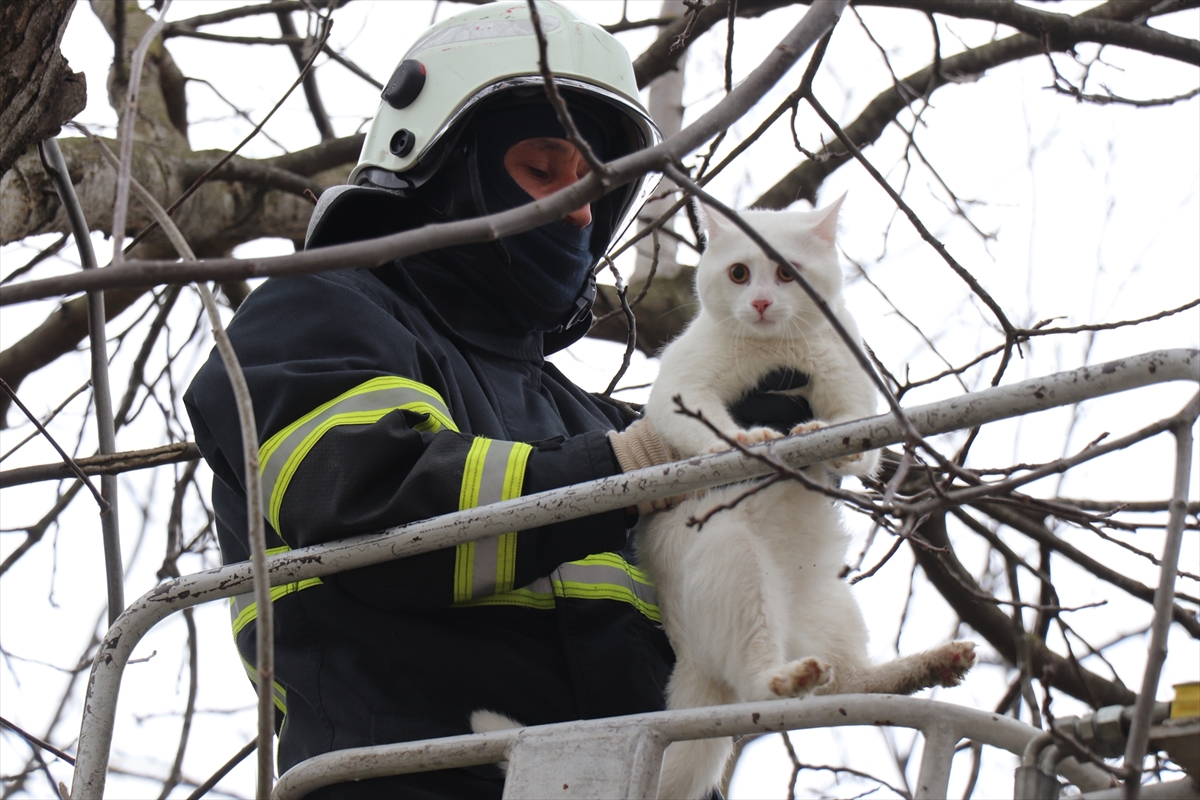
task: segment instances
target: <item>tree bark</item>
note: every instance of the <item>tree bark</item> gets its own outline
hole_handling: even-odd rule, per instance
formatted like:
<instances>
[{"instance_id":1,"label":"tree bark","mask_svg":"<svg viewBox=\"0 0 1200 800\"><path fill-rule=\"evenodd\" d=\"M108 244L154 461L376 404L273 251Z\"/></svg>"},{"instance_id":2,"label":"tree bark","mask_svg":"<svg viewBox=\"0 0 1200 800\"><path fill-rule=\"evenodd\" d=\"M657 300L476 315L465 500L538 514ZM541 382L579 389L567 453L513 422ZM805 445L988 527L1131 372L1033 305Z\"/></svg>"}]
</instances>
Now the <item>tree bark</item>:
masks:
<instances>
[{"instance_id":1,"label":"tree bark","mask_svg":"<svg viewBox=\"0 0 1200 800\"><path fill-rule=\"evenodd\" d=\"M8 0L0 13L0 157L0 176L8 171L19 156L38 142L57 135L63 124L82 111L86 104L86 82L84 74L72 72L60 49L60 42L75 4L73 0Z\"/></svg>"}]
</instances>

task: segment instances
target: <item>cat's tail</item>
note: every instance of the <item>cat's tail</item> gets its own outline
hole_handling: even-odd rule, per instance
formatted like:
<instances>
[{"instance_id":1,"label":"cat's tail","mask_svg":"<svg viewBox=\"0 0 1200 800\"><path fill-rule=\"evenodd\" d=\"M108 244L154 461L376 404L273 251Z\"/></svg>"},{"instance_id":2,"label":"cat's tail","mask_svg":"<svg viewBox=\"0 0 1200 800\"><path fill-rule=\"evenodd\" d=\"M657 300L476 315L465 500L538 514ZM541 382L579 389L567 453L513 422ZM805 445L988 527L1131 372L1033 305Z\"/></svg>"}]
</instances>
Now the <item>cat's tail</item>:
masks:
<instances>
[{"instance_id":1,"label":"cat's tail","mask_svg":"<svg viewBox=\"0 0 1200 800\"><path fill-rule=\"evenodd\" d=\"M473 733L480 733L524 727L523 724L501 713L485 709L480 709L473 712L470 717L470 725Z\"/></svg>"},{"instance_id":2,"label":"cat's tail","mask_svg":"<svg viewBox=\"0 0 1200 800\"><path fill-rule=\"evenodd\" d=\"M480 709L475 711L470 715L469 722L473 733L483 733L501 730L526 727L523 724L501 713L485 709ZM503 773L507 773L508 761L501 761L496 763Z\"/></svg>"},{"instance_id":3,"label":"cat's tail","mask_svg":"<svg viewBox=\"0 0 1200 800\"><path fill-rule=\"evenodd\" d=\"M658 792L658 800L700 800L708 797L721 781L732 751L732 739L728 737L681 741L671 743L665 751ZM684 647L679 651L679 658L669 683L667 707L673 710L727 704L736 700L726 688L698 668L688 649Z\"/></svg>"},{"instance_id":4,"label":"cat's tail","mask_svg":"<svg viewBox=\"0 0 1200 800\"><path fill-rule=\"evenodd\" d=\"M720 783L732 750L732 740L729 736L720 738L673 742L665 752L657 798L661 800L701 800L710 796L714 788Z\"/></svg>"}]
</instances>

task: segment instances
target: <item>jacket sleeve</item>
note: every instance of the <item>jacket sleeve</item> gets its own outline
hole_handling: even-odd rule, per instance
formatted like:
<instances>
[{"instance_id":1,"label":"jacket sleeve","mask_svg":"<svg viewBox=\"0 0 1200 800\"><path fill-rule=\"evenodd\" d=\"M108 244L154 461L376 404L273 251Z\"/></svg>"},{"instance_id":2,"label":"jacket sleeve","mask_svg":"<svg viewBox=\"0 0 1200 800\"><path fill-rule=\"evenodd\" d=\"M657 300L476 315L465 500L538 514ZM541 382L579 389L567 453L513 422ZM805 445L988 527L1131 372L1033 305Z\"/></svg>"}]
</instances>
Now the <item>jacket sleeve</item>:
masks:
<instances>
[{"instance_id":1,"label":"jacket sleeve","mask_svg":"<svg viewBox=\"0 0 1200 800\"><path fill-rule=\"evenodd\" d=\"M264 518L289 547L304 547L620 472L602 431L539 443L508 442L460 433L441 390L438 365L419 340L385 308L386 298L371 298L368 284L350 274L337 274L270 281L253 293L228 329L253 398L259 436ZM626 535L623 511L498 536L325 578L368 602L386 608L432 608L475 599L527 585L565 562L623 547ZM228 375L215 352L195 379L187 398L199 446L220 480L244 490L239 427Z\"/></svg>"}]
</instances>

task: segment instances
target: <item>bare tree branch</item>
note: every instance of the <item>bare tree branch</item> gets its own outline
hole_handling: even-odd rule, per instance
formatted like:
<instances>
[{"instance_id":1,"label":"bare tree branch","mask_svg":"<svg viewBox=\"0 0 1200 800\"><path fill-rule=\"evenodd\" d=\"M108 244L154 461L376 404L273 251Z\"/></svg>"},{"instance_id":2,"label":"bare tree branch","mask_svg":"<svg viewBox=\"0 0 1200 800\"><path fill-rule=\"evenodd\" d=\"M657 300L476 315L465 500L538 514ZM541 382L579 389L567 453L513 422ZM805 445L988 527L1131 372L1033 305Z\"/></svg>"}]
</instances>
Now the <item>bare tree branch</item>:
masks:
<instances>
[{"instance_id":1,"label":"bare tree branch","mask_svg":"<svg viewBox=\"0 0 1200 800\"><path fill-rule=\"evenodd\" d=\"M542 200L498 214L458 222L438 224L362 242L338 245L279 257L247 259L208 259L182 265L172 261L145 261L106 268L98 281L87 273L0 287L0 306L81 290L119 288L207 280L221 281L278 275L299 274L375 265L426 250L454 244L490 241L534 228L604 196L605 183L617 187L652 170L661 168L697 147L749 110L779 79L833 21L843 4L838 0L825 0L815 5L755 71L710 111L678 134L656 147L636 152L608 164L610 177L604 180L594 173Z\"/></svg>"},{"instance_id":2,"label":"bare tree branch","mask_svg":"<svg viewBox=\"0 0 1200 800\"><path fill-rule=\"evenodd\" d=\"M1053 50L1065 51L1082 42L1116 45L1200 66L1200 41L1184 38L1145 25L1088 15L1071 16L1001 0L918 0L868 0L873 6L918 8L926 12L947 14L955 17L986 20L1014 28L1030 36L1046 41Z\"/></svg>"},{"instance_id":3,"label":"bare tree branch","mask_svg":"<svg viewBox=\"0 0 1200 800\"><path fill-rule=\"evenodd\" d=\"M193 442L178 442L140 450L118 452L78 459L73 462L80 468L82 476L110 474L114 475L136 470L192 461L200 458L199 450ZM41 481L66 479L74 475L80 477L66 464L45 464L0 471L0 488L4 488Z\"/></svg>"},{"instance_id":4,"label":"bare tree branch","mask_svg":"<svg viewBox=\"0 0 1200 800\"><path fill-rule=\"evenodd\" d=\"M938 57L934 63L904 78L901 82L926 100L935 90L947 82L958 83L976 80L988 70L1003 64L1040 54L1044 48L1040 37L1018 34L944 58ZM852 157L840 141L823 148L812 158L800 164L751 204L755 208L783 208L801 198L816 203L816 190L826 178ZM894 86L875 97L850 125L843 126L848 138L861 148L876 141L885 129L914 98L907 92L899 92ZM1155 0L1111 0L1103 5L1082 12L1076 19L1129 20L1156 6Z\"/></svg>"}]
</instances>

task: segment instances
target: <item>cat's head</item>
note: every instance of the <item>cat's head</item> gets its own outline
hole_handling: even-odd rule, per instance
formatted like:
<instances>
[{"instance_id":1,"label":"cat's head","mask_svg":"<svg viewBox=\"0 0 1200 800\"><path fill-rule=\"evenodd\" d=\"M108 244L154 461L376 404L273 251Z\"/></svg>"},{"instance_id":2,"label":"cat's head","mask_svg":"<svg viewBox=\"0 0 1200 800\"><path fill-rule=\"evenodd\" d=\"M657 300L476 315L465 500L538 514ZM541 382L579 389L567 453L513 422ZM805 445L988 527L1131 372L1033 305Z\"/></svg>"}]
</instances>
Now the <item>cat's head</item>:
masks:
<instances>
[{"instance_id":1,"label":"cat's head","mask_svg":"<svg viewBox=\"0 0 1200 800\"><path fill-rule=\"evenodd\" d=\"M703 311L718 320L736 322L744 333L769 337L784 335L799 323L801 331L824 323L823 315L805 291L737 227L714 211L709 211L709 243L697 269L696 288ZM812 212L784 211L742 211L739 215L785 256L834 309L840 305L843 277L836 253L837 216L844 195L829 206Z\"/></svg>"}]
</instances>

